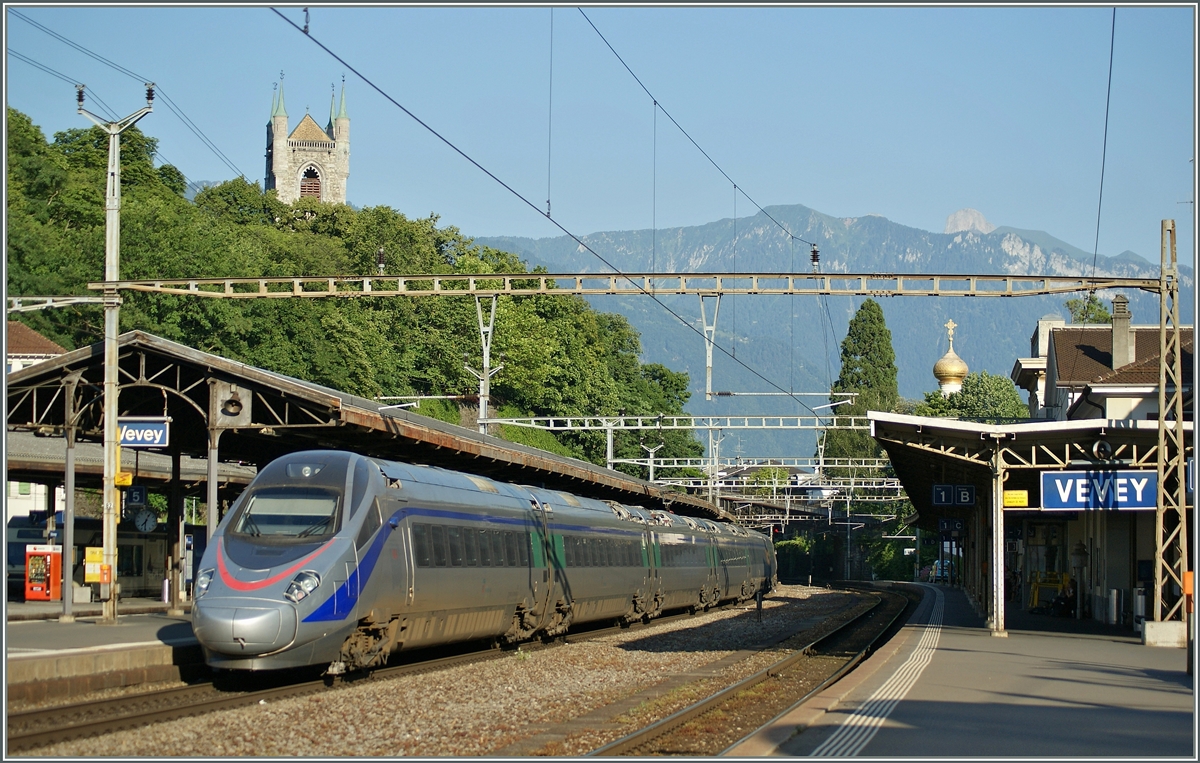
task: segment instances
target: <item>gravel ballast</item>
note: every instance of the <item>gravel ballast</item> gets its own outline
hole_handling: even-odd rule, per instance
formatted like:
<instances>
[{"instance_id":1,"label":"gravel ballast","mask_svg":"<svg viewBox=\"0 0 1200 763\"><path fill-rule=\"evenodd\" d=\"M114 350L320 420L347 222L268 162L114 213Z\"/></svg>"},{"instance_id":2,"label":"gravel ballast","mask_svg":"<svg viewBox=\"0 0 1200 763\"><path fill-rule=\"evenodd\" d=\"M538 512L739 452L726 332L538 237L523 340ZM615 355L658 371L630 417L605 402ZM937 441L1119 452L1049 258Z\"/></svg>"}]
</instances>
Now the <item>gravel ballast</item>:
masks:
<instances>
[{"instance_id":1,"label":"gravel ballast","mask_svg":"<svg viewBox=\"0 0 1200 763\"><path fill-rule=\"evenodd\" d=\"M777 661L783 655L775 648L760 649L800 630L816 632L823 624L847 614L859 600L854 594L802 586L779 586L764 602L760 620L753 601L739 607L701 614L655 628L629 631L545 649L521 649L496 659L423 674L358 682L314 695L224 711L43 747L29 753L35 756L98 757L209 757L282 756L319 757L580 755L653 722Z\"/></svg>"}]
</instances>

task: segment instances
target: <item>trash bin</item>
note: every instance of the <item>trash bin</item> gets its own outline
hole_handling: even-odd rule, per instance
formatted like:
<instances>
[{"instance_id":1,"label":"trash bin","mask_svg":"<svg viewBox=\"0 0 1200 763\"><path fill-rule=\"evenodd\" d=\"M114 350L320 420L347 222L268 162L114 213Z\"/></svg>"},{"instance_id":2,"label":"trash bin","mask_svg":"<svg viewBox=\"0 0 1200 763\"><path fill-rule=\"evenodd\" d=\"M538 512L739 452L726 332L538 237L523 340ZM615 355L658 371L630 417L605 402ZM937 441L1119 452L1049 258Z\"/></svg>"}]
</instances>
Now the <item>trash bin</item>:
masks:
<instances>
[{"instance_id":1,"label":"trash bin","mask_svg":"<svg viewBox=\"0 0 1200 763\"><path fill-rule=\"evenodd\" d=\"M1141 634L1144 628L1146 595L1144 588L1135 589L1134 614L1133 620L1135 633Z\"/></svg>"},{"instance_id":2,"label":"trash bin","mask_svg":"<svg viewBox=\"0 0 1200 763\"><path fill-rule=\"evenodd\" d=\"M1106 623L1110 625L1115 625L1119 623L1120 615L1120 607L1119 590L1114 588L1109 590L1107 606L1107 614Z\"/></svg>"}]
</instances>

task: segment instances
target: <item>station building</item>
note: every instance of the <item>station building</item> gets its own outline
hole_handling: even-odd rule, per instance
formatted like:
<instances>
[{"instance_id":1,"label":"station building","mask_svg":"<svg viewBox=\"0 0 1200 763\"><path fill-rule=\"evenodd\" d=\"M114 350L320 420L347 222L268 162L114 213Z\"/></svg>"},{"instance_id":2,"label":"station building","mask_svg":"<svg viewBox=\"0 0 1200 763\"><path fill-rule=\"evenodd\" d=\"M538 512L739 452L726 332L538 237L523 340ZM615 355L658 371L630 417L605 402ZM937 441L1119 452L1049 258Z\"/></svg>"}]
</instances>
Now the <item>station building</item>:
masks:
<instances>
[{"instance_id":1,"label":"station building","mask_svg":"<svg viewBox=\"0 0 1200 763\"><path fill-rule=\"evenodd\" d=\"M64 348L19 321L9 320L6 327L6 375L60 356L66 352ZM65 504L65 495L62 488L54 488L44 483L17 480L6 482L6 520L20 516L28 516L30 512L47 510L51 498L50 491L54 490L53 503L55 511L62 510Z\"/></svg>"},{"instance_id":2,"label":"station building","mask_svg":"<svg viewBox=\"0 0 1200 763\"><path fill-rule=\"evenodd\" d=\"M1133 325L1126 297L1115 296L1110 325L1071 325L1058 316L1043 316L1032 333L1030 357L1016 359L1010 378L1028 394L1029 418L1022 421L970 421L870 412L872 434L886 451L918 514L917 528L955 540L963 559L961 584L996 636L1005 634L1005 608L1048 613L1050 602L1073 586L1077 591L1071 616L1130 626L1149 643L1178 644L1187 636L1180 616L1182 589L1166 575L1162 587L1163 612L1155 612L1157 555L1162 541L1166 565L1190 571L1193 497L1189 491L1182 511L1159 512L1156 506L1178 494L1179 475L1159 454L1167 450L1159 431L1160 327ZM1184 325L1178 330L1183 421L1167 420L1165 429L1180 434L1185 458L1192 458L1193 327ZM954 393L967 373L966 363L951 350L934 367L943 394ZM1178 527L1178 516L1187 516L1187 527ZM1177 390L1167 384L1168 402Z\"/></svg>"}]
</instances>

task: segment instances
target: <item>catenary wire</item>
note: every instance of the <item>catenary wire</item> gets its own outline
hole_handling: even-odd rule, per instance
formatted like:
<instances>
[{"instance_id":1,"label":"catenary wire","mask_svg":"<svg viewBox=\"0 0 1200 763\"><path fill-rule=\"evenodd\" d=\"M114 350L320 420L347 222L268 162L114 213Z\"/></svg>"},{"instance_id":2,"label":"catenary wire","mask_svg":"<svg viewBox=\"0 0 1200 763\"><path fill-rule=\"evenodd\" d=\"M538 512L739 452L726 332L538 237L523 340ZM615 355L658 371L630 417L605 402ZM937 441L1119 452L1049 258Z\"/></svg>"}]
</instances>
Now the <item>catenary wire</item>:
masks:
<instances>
[{"instance_id":1,"label":"catenary wire","mask_svg":"<svg viewBox=\"0 0 1200 763\"><path fill-rule=\"evenodd\" d=\"M366 84L395 106L465 160L482 172L526 205L544 217L567 236L594 256L614 273L626 279L632 285L659 305L697 335L704 336L692 323L666 305L655 295L626 275L572 232L551 216L544 213L533 203L408 109L343 58L283 14L277 8L271 7L273 12L329 55L355 74ZM755 369L731 355L729 351L714 342L713 344L720 352L775 389L790 396L815 415L809 406Z\"/></svg>"},{"instance_id":2,"label":"catenary wire","mask_svg":"<svg viewBox=\"0 0 1200 763\"><path fill-rule=\"evenodd\" d=\"M1098 256L1098 241L1101 219L1104 180L1106 160L1107 134L1111 99L1111 91L1113 64L1115 45L1115 23L1116 9L1114 6L1112 16L1110 36L1110 55L1106 96L1106 107L1102 147L1102 157L1094 251L1091 276L1095 278ZM1088 289L1081 310L1085 321L1094 296L1094 290ZM1074 382L1080 352L1073 355L1071 375L1071 382ZM1084 332L1083 324L1080 324L1076 345L1082 344ZM1116 368L1117 360L1114 356L1113 364Z\"/></svg>"},{"instance_id":3,"label":"catenary wire","mask_svg":"<svg viewBox=\"0 0 1200 763\"><path fill-rule=\"evenodd\" d=\"M51 75L75 87L79 87L80 81L69 77L18 52L8 47L7 52L14 57ZM111 119L116 119L115 112L98 96L93 92L92 97L98 102L105 113Z\"/></svg>"},{"instance_id":4,"label":"catenary wire","mask_svg":"<svg viewBox=\"0 0 1200 763\"><path fill-rule=\"evenodd\" d=\"M79 86L79 81L53 69L10 48L7 52L22 61L31 65L74 86ZM198 187L183 172L160 151L156 147L155 156L164 164L168 164L176 168L189 186ZM98 102L109 119L117 119L113 110L94 91L89 90L90 97Z\"/></svg>"},{"instance_id":5,"label":"catenary wire","mask_svg":"<svg viewBox=\"0 0 1200 763\"><path fill-rule=\"evenodd\" d=\"M740 192L748 200L764 215L789 236L811 245L812 243L794 234L785 226L768 212L736 184L733 180L670 114L663 108L663 112L680 131L718 171L727 180L734 186L735 193ZM654 96L590 19L581 7L577 9L601 39L648 96L657 102Z\"/></svg>"},{"instance_id":6,"label":"catenary wire","mask_svg":"<svg viewBox=\"0 0 1200 763\"><path fill-rule=\"evenodd\" d=\"M8 9L11 14L69 46L129 77L140 82L144 83L152 81L94 52L20 13L14 9ZM241 177L246 176L203 132L173 101L163 87L159 86L155 90L167 106L201 142L213 152L224 164Z\"/></svg>"},{"instance_id":7,"label":"catenary wire","mask_svg":"<svg viewBox=\"0 0 1200 763\"><path fill-rule=\"evenodd\" d=\"M551 184L552 132L553 58L554 8L550 7L549 60L548 108L547 151L547 203L546 215L551 214Z\"/></svg>"}]
</instances>

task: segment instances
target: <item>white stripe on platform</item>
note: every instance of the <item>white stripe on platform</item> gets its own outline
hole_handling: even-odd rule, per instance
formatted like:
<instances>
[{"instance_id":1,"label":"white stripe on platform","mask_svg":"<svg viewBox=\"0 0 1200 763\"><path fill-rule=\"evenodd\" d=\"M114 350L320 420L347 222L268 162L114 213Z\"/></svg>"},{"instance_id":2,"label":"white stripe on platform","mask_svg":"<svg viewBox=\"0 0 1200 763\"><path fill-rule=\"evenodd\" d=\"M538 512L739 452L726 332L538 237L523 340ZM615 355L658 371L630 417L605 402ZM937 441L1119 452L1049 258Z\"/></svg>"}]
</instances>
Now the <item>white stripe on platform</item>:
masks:
<instances>
[{"instance_id":1,"label":"white stripe on platform","mask_svg":"<svg viewBox=\"0 0 1200 763\"><path fill-rule=\"evenodd\" d=\"M166 641L157 640L146 642L108 644L81 648L53 649L7 648L8 659L19 659L35 657L56 656L68 656L100 652L145 649L156 647L165 647L188 646L198 643L194 640Z\"/></svg>"},{"instance_id":2,"label":"white stripe on platform","mask_svg":"<svg viewBox=\"0 0 1200 763\"><path fill-rule=\"evenodd\" d=\"M913 653L899 669L856 710L850 715L835 732L812 752L811 756L856 756L868 744L897 705L915 684L923 671L931 661L939 640L944 608L944 598L940 589L935 589L935 601L928 625Z\"/></svg>"}]
</instances>

